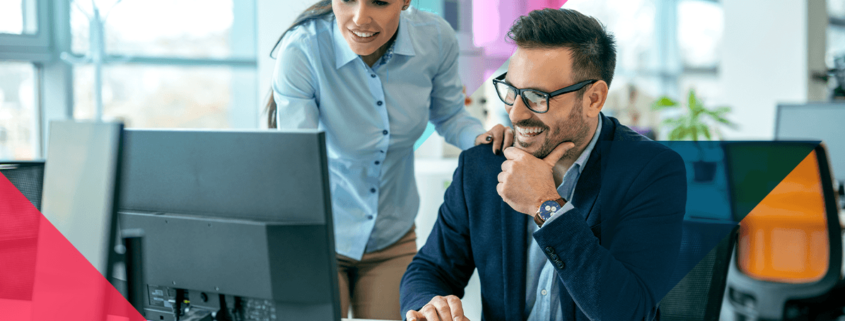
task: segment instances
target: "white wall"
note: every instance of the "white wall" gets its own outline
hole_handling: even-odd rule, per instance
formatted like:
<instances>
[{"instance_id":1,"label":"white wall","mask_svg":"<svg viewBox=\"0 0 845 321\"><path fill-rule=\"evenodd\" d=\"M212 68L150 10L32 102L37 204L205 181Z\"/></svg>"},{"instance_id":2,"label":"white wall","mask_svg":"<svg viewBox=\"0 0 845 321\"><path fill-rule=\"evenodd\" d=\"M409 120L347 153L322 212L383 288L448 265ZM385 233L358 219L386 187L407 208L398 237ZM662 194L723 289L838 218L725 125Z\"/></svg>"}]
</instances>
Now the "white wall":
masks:
<instances>
[{"instance_id":1,"label":"white wall","mask_svg":"<svg viewBox=\"0 0 845 321\"><path fill-rule=\"evenodd\" d=\"M257 0L257 22L258 78L258 92L255 93L258 97L260 111L259 116L259 128L266 128L266 116L264 113L264 105L267 100L272 78L275 61L269 57L269 54L279 36L291 25L297 16L310 6L317 2L316 0L302 0L292 1L286 0L282 1L278 0Z\"/></svg>"},{"instance_id":2,"label":"white wall","mask_svg":"<svg viewBox=\"0 0 845 321\"><path fill-rule=\"evenodd\" d=\"M793 102L805 102L811 97L818 99L818 84L811 85L809 62L816 66L824 59L824 31L819 32L818 26L808 27L808 21L827 21L826 12L807 2L816 0L722 0L725 15L720 70L720 80L723 90L721 102L734 108L731 118L741 127L736 130L728 130L724 132L726 139L772 139L773 135L776 107L778 103ZM817 46L821 45L822 50L807 50L810 44ZM808 20L808 7L812 7L812 14Z\"/></svg>"}]
</instances>

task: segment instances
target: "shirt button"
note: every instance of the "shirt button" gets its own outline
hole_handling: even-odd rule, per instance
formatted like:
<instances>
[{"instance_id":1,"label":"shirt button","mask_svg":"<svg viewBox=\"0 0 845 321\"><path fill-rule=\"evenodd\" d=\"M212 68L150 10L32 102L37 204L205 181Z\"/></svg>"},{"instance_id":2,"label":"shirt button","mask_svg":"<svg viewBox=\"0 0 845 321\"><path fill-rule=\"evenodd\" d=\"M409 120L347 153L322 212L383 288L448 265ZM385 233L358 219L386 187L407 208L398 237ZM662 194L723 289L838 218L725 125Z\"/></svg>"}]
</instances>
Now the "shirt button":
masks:
<instances>
[{"instance_id":1,"label":"shirt button","mask_svg":"<svg viewBox=\"0 0 845 321\"><path fill-rule=\"evenodd\" d=\"M547 296L547 290L543 289L541 292L541 295L545 296L546 294Z\"/></svg>"},{"instance_id":2,"label":"shirt button","mask_svg":"<svg viewBox=\"0 0 845 321\"><path fill-rule=\"evenodd\" d=\"M385 153L385 151L384 150L380 150L380 153Z\"/></svg>"},{"instance_id":3,"label":"shirt button","mask_svg":"<svg viewBox=\"0 0 845 321\"><path fill-rule=\"evenodd\" d=\"M387 135L388 134L388 130L383 130L382 134L383 132L383 135Z\"/></svg>"},{"instance_id":4,"label":"shirt button","mask_svg":"<svg viewBox=\"0 0 845 321\"><path fill-rule=\"evenodd\" d=\"M379 162L378 160L374 162L376 164L374 165L379 165L380 164L380 160Z\"/></svg>"},{"instance_id":5,"label":"shirt button","mask_svg":"<svg viewBox=\"0 0 845 321\"><path fill-rule=\"evenodd\" d=\"M370 189L371 193L376 193L376 188L372 188Z\"/></svg>"},{"instance_id":6,"label":"shirt button","mask_svg":"<svg viewBox=\"0 0 845 321\"><path fill-rule=\"evenodd\" d=\"M372 220L374 218L373 215L367 215L367 219L370 220Z\"/></svg>"},{"instance_id":7,"label":"shirt button","mask_svg":"<svg viewBox=\"0 0 845 321\"><path fill-rule=\"evenodd\" d=\"M380 106L384 105L383 104L383 102L381 101L377 101L377 105Z\"/></svg>"},{"instance_id":8,"label":"shirt button","mask_svg":"<svg viewBox=\"0 0 845 321\"><path fill-rule=\"evenodd\" d=\"M371 74L371 78L376 78L376 75L375 74Z\"/></svg>"}]
</instances>

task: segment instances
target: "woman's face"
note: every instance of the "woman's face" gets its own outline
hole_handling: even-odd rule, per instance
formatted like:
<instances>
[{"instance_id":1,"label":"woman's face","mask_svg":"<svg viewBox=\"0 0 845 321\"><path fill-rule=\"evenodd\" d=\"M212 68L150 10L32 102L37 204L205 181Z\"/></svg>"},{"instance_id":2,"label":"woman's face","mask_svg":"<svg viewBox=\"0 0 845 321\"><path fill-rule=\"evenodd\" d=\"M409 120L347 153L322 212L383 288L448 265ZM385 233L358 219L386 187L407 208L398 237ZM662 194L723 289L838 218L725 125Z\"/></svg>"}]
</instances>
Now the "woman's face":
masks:
<instances>
[{"instance_id":1,"label":"woman's face","mask_svg":"<svg viewBox=\"0 0 845 321\"><path fill-rule=\"evenodd\" d=\"M361 56L367 56L374 53L391 39L397 31L402 9L410 0L333 0L332 9L342 34L353 52Z\"/></svg>"}]
</instances>

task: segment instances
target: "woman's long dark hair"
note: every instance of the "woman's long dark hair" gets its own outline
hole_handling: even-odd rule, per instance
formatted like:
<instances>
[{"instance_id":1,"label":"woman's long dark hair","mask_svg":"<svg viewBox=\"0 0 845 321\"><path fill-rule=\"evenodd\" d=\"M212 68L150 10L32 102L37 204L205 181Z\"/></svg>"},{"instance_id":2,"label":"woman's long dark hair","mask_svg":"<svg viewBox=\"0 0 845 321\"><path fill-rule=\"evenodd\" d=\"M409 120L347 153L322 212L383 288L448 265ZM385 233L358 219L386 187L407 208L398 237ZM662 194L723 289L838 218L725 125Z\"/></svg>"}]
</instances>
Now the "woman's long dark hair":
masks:
<instances>
[{"instance_id":1,"label":"woman's long dark hair","mask_svg":"<svg viewBox=\"0 0 845 321\"><path fill-rule=\"evenodd\" d=\"M331 4L333 0L320 0L300 14L293 23L279 38L270 53L270 57L275 59L273 54L281 42L284 37L291 29L304 23L316 19L321 18L333 13ZM268 116L268 128L277 128L276 116L277 112L277 107L273 96L273 92L271 87L268 101L266 104L265 111Z\"/></svg>"}]
</instances>

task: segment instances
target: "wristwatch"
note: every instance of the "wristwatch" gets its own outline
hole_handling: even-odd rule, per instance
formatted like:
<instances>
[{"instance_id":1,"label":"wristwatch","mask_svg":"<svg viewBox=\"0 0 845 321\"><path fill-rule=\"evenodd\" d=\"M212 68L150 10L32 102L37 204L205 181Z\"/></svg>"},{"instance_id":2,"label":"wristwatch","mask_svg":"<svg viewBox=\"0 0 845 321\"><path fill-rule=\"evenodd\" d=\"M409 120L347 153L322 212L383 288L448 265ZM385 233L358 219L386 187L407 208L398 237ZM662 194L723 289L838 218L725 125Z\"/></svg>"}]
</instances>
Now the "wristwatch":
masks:
<instances>
[{"instance_id":1,"label":"wristwatch","mask_svg":"<svg viewBox=\"0 0 845 321\"><path fill-rule=\"evenodd\" d=\"M562 198L559 198L555 200L549 200L542 203L539 207L537 212L534 216L534 220L536 224L540 227L555 213L566 204L566 200Z\"/></svg>"}]
</instances>

